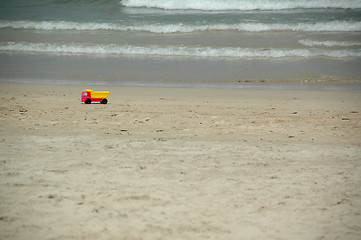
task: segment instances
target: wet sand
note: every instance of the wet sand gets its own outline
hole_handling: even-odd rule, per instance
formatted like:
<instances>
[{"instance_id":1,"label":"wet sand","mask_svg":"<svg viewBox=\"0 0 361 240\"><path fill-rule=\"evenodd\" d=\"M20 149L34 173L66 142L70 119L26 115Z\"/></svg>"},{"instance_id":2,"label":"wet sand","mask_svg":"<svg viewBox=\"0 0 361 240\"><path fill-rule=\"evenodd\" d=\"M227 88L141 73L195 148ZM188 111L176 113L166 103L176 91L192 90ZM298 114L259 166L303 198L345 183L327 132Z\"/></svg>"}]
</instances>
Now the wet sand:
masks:
<instances>
[{"instance_id":1,"label":"wet sand","mask_svg":"<svg viewBox=\"0 0 361 240\"><path fill-rule=\"evenodd\" d=\"M329 91L223 90L217 89L101 87L0 83L0 239L359 239L361 233L361 92ZM80 92L86 88L110 91L109 104L80 104Z\"/></svg>"}]
</instances>

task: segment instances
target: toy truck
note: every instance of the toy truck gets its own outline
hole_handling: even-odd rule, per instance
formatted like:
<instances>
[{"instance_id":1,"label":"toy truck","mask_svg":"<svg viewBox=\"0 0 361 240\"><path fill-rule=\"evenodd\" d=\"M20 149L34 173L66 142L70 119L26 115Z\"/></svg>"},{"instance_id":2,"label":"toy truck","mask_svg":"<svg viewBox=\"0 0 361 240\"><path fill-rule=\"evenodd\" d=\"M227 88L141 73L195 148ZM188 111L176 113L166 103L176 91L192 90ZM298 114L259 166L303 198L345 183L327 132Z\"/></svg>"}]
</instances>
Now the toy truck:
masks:
<instances>
[{"instance_id":1,"label":"toy truck","mask_svg":"<svg viewBox=\"0 0 361 240\"><path fill-rule=\"evenodd\" d=\"M107 104L108 100L107 99L110 92L108 91L96 91L88 89L88 90L83 91L81 95L81 102L87 104L96 103Z\"/></svg>"}]
</instances>

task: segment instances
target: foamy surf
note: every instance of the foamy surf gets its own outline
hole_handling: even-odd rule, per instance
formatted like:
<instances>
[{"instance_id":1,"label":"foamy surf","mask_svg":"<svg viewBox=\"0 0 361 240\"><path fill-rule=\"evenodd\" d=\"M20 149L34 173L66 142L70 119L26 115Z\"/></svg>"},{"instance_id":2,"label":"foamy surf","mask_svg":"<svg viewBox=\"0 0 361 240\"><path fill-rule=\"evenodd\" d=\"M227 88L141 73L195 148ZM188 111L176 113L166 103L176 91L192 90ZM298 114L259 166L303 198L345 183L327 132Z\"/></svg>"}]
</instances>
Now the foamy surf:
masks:
<instances>
[{"instance_id":1,"label":"foamy surf","mask_svg":"<svg viewBox=\"0 0 361 240\"><path fill-rule=\"evenodd\" d=\"M173 10L195 10L214 11L237 10L274 10L293 9L302 8L306 9L319 8L345 8L350 9L361 8L361 1L357 0L345 0L341 1L335 0L303 0L299 1L291 0L255 0L251 1L247 0L200 0L196 1L192 0L160 0L156 1L152 0L121 0L120 2L123 6L130 7L136 7L155 8Z\"/></svg>"},{"instance_id":2,"label":"foamy surf","mask_svg":"<svg viewBox=\"0 0 361 240\"><path fill-rule=\"evenodd\" d=\"M10 28L11 29L21 29L51 31L57 30L94 31L138 31L156 33L186 33L212 31L229 31L252 32L282 31L301 32L361 32L361 22L343 21L335 21L315 23L300 23L294 24L290 23L286 24L268 23L250 23L228 24L206 24L194 25L178 23L180 24L146 24L126 25L118 23L85 22L61 21L6 21L0 20L0 29Z\"/></svg>"},{"instance_id":3,"label":"foamy surf","mask_svg":"<svg viewBox=\"0 0 361 240\"><path fill-rule=\"evenodd\" d=\"M361 47L361 42L349 41L321 41L306 39L304 40L299 40L299 43L302 45L310 47L350 47Z\"/></svg>"},{"instance_id":4,"label":"foamy surf","mask_svg":"<svg viewBox=\"0 0 361 240\"><path fill-rule=\"evenodd\" d=\"M40 53L53 54L70 54L81 55L85 54L90 55L121 55L144 56L186 57L209 58L278 58L297 57L301 58L314 57L329 57L334 58L357 57L361 57L361 50L347 50L299 49L273 49L251 48L236 48L226 47L222 48L200 47L168 46L156 46L158 45L148 46L118 45L113 44L109 45L93 44L59 44L37 43L28 43L24 42L20 43L10 42L4 44L0 44L0 52L27 53L42 54Z\"/></svg>"}]
</instances>

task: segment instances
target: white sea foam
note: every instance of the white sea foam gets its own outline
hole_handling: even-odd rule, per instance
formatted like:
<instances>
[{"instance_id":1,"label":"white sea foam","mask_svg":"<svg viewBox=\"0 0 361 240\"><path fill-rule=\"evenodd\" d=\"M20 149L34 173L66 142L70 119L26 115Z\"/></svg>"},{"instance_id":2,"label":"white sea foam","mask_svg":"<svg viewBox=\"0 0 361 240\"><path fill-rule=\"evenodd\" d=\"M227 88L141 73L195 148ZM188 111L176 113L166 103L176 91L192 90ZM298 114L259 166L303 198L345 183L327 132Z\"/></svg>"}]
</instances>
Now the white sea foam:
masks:
<instances>
[{"instance_id":1,"label":"white sea foam","mask_svg":"<svg viewBox=\"0 0 361 240\"><path fill-rule=\"evenodd\" d=\"M325 47L357 47L361 46L361 42L347 41L319 41L307 39L303 40L299 40L299 43L302 45L310 47L320 47L318 46Z\"/></svg>"},{"instance_id":2,"label":"white sea foam","mask_svg":"<svg viewBox=\"0 0 361 240\"><path fill-rule=\"evenodd\" d=\"M0 28L26 29L45 30L74 30L85 31L108 30L118 30L123 31L128 30L120 25L118 26L114 24L106 23L98 23L92 22L88 23L84 23L68 21L0 21Z\"/></svg>"},{"instance_id":3,"label":"white sea foam","mask_svg":"<svg viewBox=\"0 0 361 240\"><path fill-rule=\"evenodd\" d=\"M156 8L174 10L186 10L191 9L208 11L241 10L280 10L285 9L308 8L361 8L361 0L287 0L255 0L251 1L247 0L196 0L198 1L190 0L121 0L120 3L125 6L130 7L137 7Z\"/></svg>"},{"instance_id":4,"label":"white sea foam","mask_svg":"<svg viewBox=\"0 0 361 240\"><path fill-rule=\"evenodd\" d=\"M140 31L156 33L187 33L201 31L232 31L253 32L276 31L292 31L301 32L305 31L318 32L361 32L361 22L339 21L335 21L314 23L284 24L249 23L229 24L190 25L184 24L154 24L124 25L117 23L105 23L89 22L85 23L68 21L8 21L0 20L0 29L8 28L17 29L44 30L44 31L61 30L90 31Z\"/></svg>"},{"instance_id":5,"label":"white sea foam","mask_svg":"<svg viewBox=\"0 0 361 240\"><path fill-rule=\"evenodd\" d=\"M334 58L357 57L361 57L361 50L328 50L328 51L320 49L285 49L241 48L237 48L225 47L221 48L201 47L169 46L145 46L123 45L104 45L96 44L92 45L78 44L55 44L41 43L9 42L0 44L0 52L36 53L37 54L45 53L49 54L94 55L121 55L144 56L153 56L186 57L209 58L274 58L297 57L305 58L312 57L327 57Z\"/></svg>"}]
</instances>

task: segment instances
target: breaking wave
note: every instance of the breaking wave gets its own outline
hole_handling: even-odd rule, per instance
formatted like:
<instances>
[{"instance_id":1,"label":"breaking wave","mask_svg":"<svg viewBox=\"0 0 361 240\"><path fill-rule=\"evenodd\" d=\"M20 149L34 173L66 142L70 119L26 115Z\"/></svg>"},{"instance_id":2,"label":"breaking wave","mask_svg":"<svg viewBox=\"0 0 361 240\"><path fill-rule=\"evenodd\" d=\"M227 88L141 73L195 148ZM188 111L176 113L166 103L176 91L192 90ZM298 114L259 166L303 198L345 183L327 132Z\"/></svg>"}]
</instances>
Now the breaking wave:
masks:
<instances>
[{"instance_id":1,"label":"breaking wave","mask_svg":"<svg viewBox=\"0 0 361 240\"><path fill-rule=\"evenodd\" d=\"M216 58L274 58L297 57L305 58L310 57L327 57L334 58L357 57L361 57L361 50L340 50L304 49L285 49L241 48L237 48L225 47L221 48L201 47L167 46L156 46L158 45L148 46L120 45L113 44L109 45L93 44L60 44L15 42L9 42L7 43L0 44L0 52L29 53L42 54L40 53L53 54L90 55L116 55L149 56L176 57Z\"/></svg>"},{"instance_id":2,"label":"breaking wave","mask_svg":"<svg viewBox=\"0 0 361 240\"><path fill-rule=\"evenodd\" d=\"M352 9L361 8L361 1L359 0L284 0L255 0L251 1L247 0L196 0L198 1L190 0L121 0L120 2L123 6L130 7L137 7L154 8L174 10L195 10L214 11L237 10L276 10L291 9L304 8L308 9L313 8L350 8Z\"/></svg>"},{"instance_id":3,"label":"breaking wave","mask_svg":"<svg viewBox=\"0 0 361 240\"><path fill-rule=\"evenodd\" d=\"M317 32L361 32L361 22L341 21L336 21L313 23L283 24L250 23L228 24L193 25L181 24L163 24L127 25L123 25L119 23L105 23L87 22L87 23L68 21L8 21L0 20L0 29L8 28L15 29L44 30L43 31L62 30L91 31L141 31L155 33L187 33L203 31L231 31L254 32L274 31Z\"/></svg>"},{"instance_id":4,"label":"breaking wave","mask_svg":"<svg viewBox=\"0 0 361 240\"><path fill-rule=\"evenodd\" d=\"M299 40L299 43L302 45L310 47L320 47L318 46L325 47L348 47L361 46L361 42L347 41L316 41L308 39L304 40Z\"/></svg>"}]
</instances>

